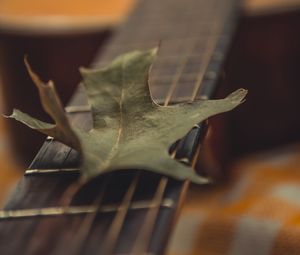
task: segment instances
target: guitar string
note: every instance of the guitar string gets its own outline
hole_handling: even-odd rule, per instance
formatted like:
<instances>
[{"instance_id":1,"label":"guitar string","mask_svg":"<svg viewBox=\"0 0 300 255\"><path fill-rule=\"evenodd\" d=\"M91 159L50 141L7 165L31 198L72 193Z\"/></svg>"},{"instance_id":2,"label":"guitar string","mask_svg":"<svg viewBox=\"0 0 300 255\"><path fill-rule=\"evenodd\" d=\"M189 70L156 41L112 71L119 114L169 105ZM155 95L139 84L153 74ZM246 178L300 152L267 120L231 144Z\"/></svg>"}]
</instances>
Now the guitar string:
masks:
<instances>
[{"instance_id":1,"label":"guitar string","mask_svg":"<svg viewBox=\"0 0 300 255\"><path fill-rule=\"evenodd\" d=\"M137 172L121 204L117 214L115 217L107 235L104 242L104 254L112 254L119 236L122 227L125 221L126 216L130 207L130 204L134 194L138 181L140 178L140 172ZM160 181L158 185L157 191L156 191L153 199L150 204L150 208L146 216L146 223L143 228L142 235L138 238L141 242L135 242L141 244L136 245L134 249L134 253L139 254L145 249L144 244L143 246L144 241L149 239L152 231L148 226L153 226L158 214L160 205L163 198L163 195L167 186L168 178L164 176Z\"/></svg>"},{"instance_id":2,"label":"guitar string","mask_svg":"<svg viewBox=\"0 0 300 255\"><path fill-rule=\"evenodd\" d=\"M141 252L146 251L148 244L149 243L151 238L151 234L154 228L154 224L158 216L160 205L163 198L163 195L167 186L168 181L168 177L162 177L158 185L157 191L155 193L153 200L152 199L150 208L147 213L145 223L143 226L133 247L133 254L141 254ZM181 63L181 67L178 71L179 73L174 80L176 82L172 84L170 88L169 95L172 96L173 92L176 88L180 77L189 57L189 56ZM165 105L168 105L170 98L171 97L167 97L166 100ZM192 49L190 49L191 53Z\"/></svg>"},{"instance_id":3,"label":"guitar string","mask_svg":"<svg viewBox=\"0 0 300 255\"><path fill-rule=\"evenodd\" d=\"M140 178L140 173L138 172L134 177L122 201L117 210L117 211L104 242L104 248L101 249L105 252L101 254L108 254L106 255L112 254L117 240L122 227L126 216L130 208L131 202L138 182ZM74 255L79 255L82 250L84 244L86 239L87 239L97 215L101 207L101 202L108 182L106 181L104 185L105 186L100 194L101 198L96 200L95 204L98 204L98 207L96 211L90 215L85 216L79 228L79 232L76 236L72 238L72 243L78 244L76 248L72 248L71 252L67 247L66 253ZM61 252L60 250L58 254Z\"/></svg>"},{"instance_id":4,"label":"guitar string","mask_svg":"<svg viewBox=\"0 0 300 255\"><path fill-rule=\"evenodd\" d=\"M167 94L164 102L164 106L167 106L170 102L175 90L176 90L179 81L182 76L185 66L186 68L187 63L191 56L192 51L196 44L197 40L193 38L191 42L191 47L188 47L188 50L186 54L178 67L174 76L173 77L172 82Z\"/></svg>"},{"instance_id":5,"label":"guitar string","mask_svg":"<svg viewBox=\"0 0 300 255\"><path fill-rule=\"evenodd\" d=\"M110 229L109 233L108 244L109 244L106 250L109 252L104 254L111 254L120 232L122 226L125 220L126 215L129 209L129 206L135 190L137 183L138 178L135 178L129 188L128 192L125 196L123 201ZM158 185L158 189L154 197L155 198L152 202L152 206L147 215L147 222L144 226L148 225L153 226L155 221L158 215L159 206L163 197L163 194L167 185L168 179L165 177L163 177ZM183 69L189 58L189 55L181 65L181 67L179 70L180 73L176 76L166 99L165 104L167 106L177 86L180 77L182 73ZM146 237L143 239L148 239L152 231L147 227L142 228L145 229L142 233L144 233L139 237ZM144 248L143 245L136 245L133 251L139 251ZM91 220L89 225L92 225L93 220ZM192 100L196 97L193 95Z\"/></svg>"},{"instance_id":6,"label":"guitar string","mask_svg":"<svg viewBox=\"0 0 300 255\"><path fill-rule=\"evenodd\" d=\"M115 217L112 223L107 236L104 242L104 246L105 254L112 254L115 244L117 240L122 226L125 220L125 218L130 207L132 198L134 194L138 181L140 177L140 173L135 175L135 176L118 209ZM95 213L95 215L87 215L83 221L79 229L83 229L81 234L75 240L82 245L88 236L89 233L92 228L93 223L99 210L101 205L99 205L98 209ZM75 248L73 254L77 255L78 253ZM73 196L69 196L70 198Z\"/></svg>"},{"instance_id":7,"label":"guitar string","mask_svg":"<svg viewBox=\"0 0 300 255\"><path fill-rule=\"evenodd\" d=\"M160 180L157 191L151 204L151 208L148 212L146 219L146 223L144 226L142 233L137 240L139 240L134 247L133 254L140 254L145 248L143 244L142 240L149 239L152 231L146 226L150 226L154 227L154 223L158 215L159 210L159 206L163 198L163 194L167 185L168 178L164 177ZM109 231L107 241L108 245L105 250L105 254L111 254L112 252L120 232L122 226L125 220L126 215L129 209L130 203L134 193L137 183L138 178L135 178L130 186L128 191L124 198L116 216ZM95 213L85 218L80 231L81 234L78 234L76 240L81 239L81 244L83 243L82 239L86 238L94 220L97 213L96 211ZM174 88L174 85L170 88L174 91L177 85ZM73 254L78 254L79 249L75 249L76 253ZM180 74L177 79L177 82L180 77ZM178 71L182 72L183 68ZM169 97L168 101L171 99ZM167 102L165 105L169 104Z\"/></svg>"},{"instance_id":8,"label":"guitar string","mask_svg":"<svg viewBox=\"0 0 300 255\"><path fill-rule=\"evenodd\" d=\"M96 197L96 198L93 203L97 208L94 212L90 214L83 218L82 222L79 227L77 233L73 236L71 240L70 240L72 244L71 248L65 246L64 242L63 245L59 245L56 252L55 251L53 255L65 254L76 255L80 255L84 247L85 241L88 237L90 232L90 230L94 222L95 221L102 204L106 190L111 179L111 175L107 175L105 179L101 185L101 189L100 193ZM61 252L60 247L64 247L62 251Z\"/></svg>"},{"instance_id":9,"label":"guitar string","mask_svg":"<svg viewBox=\"0 0 300 255\"><path fill-rule=\"evenodd\" d=\"M198 92L198 89L197 90Z\"/></svg>"},{"instance_id":10,"label":"guitar string","mask_svg":"<svg viewBox=\"0 0 300 255\"><path fill-rule=\"evenodd\" d=\"M140 172L136 172L134 179L129 187L127 192L121 204L117 214L115 217L107 235L104 242L104 254L112 254L120 234L121 228L125 221L126 216L130 207L130 204L134 194L138 181L140 178ZM149 209L146 218L146 224L144 225L146 229L142 231L143 235L138 238L142 243L151 234L151 230L148 226L153 224L157 216L159 207L163 198L163 195L168 182L168 178L164 177L159 181L158 188L153 199L150 204L150 208L154 208L154 210ZM138 251L143 251L144 247L143 245L138 245L134 248L133 252L139 252L136 254L142 254ZM177 83L176 81L175 87ZM180 79L180 73L179 76Z\"/></svg>"},{"instance_id":11,"label":"guitar string","mask_svg":"<svg viewBox=\"0 0 300 255\"><path fill-rule=\"evenodd\" d=\"M175 213L175 215L173 219L173 222L176 223L180 215L181 211L182 210L184 201L188 191L189 185L190 187L190 182L189 180L185 180L181 188L180 194L179 196L177 209ZM193 155L192 163L191 165L193 169L196 169L197 160L200 154L201 147L199 145L196 151L194 157ZM172 228L174 228L174 225L176 224L171 224ZM172 229L169 231L172 232Z\"/></svg>"},{"instance_id":12,"label":"guitar string","mask_svg":"<svg viewBox=\"0 0 300 255\"><path fill-rule=\"evenodd\" d=\"M161 203L163 199L163 195L166 189L168 181L168 177L164 177L162 178L161 178L154 196L147 213L146 216L146 220L145 218L144 224L138 234L131 252L132 255L137 255L142 254L147 251L148 242L145 242L145 240L149 240L154 228L156 219L157 219Z\"/></svg>"},{"instance_id":13,"label":"guitar string","mask_svg":"<svg viewBox=\"0 0 300 255\"><path fill-rule=\"evenodd\" d=\"M30 242L28 246L28 249L30 249L30 254L34 254L39 253L38 248L39 250L39 246L37 246L36 247L35 242ZM62 199L60 199L60 204L61 202L64 206L65 207L69 204L70 196L64 196L63 194ZM41 156L42 159L46 153L46 152L50 147L51 149L50 145L53 144L54 140L55 139L51 139L47 144L45 150ZM62 165L65 164L65 163L72 151L72 149L68 149L68 150L63 159L61 163ZM72 192L71 193L73 194L76 189L72 184L65 190L64 194ZM38 233L39 231L42 227L41 225L37 225L33 230L34 233Z\"/></svg>"},{"instance_id":14,"label":"guitar string","mask_svg":"<svg viewBox=\"0 0 300 255\"><path fill-rule=\"evenodd\" d=\"M183 76L183 72L186 67L188 62L191 58L192 57L196 55L197 54L192 54L197 44L196 44L201 37L201 36L194 37L190 34L186 40L187 41L191 38L192 38L190 47L186 50L186 54L181 61L179 66L176 71L176 74L175 74L165 99L164 104L166 106L169 104L178 86L179 79ZM200 69L196 72L198 73L200 72L204 74L205 72L206 67L205 62L203 66L203 62L207 61L207 66L210 59L205 57L205 58L201 60ZM210 51L214 48L210 49L208 46L210 42L206 41L206 45L205 54L210 56ZM198 81L199 79L200 84L203 77L204 76L197 75L196 82L194 83L194 87L197 87ZM190 96L190 101L193 101L196 97L193 92L191 98ZM200 54L199 59L201 56ZM193 6L190 7L193 8ZM194 33L194 31L191 32ZM195 89L193 90L195 90L199 90Z\"/></svg>"},{"instance_id":15,"label":"guitar string","mask_svg":"<svg viewBox=\"0 0 300 255\"><path fill-rule=\"evenodd\" d=\"M135 191L139 180L141 176L141 172L137 171L132 182L131 183L126 194L125 195L116 215L111 225L108 233L104 242L104 249L101 249L102 254L113 254L118 239L121 231L121 229L124 224L126 216L130 208ZM163 197L162 196L166 187L168 179L166 177L165 180L160 182L158 191L156 191L155 201L151 201L147 208L158 207L162 202ZM147 217L149 222L153 218L155 221L156 216L155 211ZM174 157L175 153L174 151L172 155ZM149 224L144 224L147 225Z\"/></svg>"},{"instance_id":16,"label":"guitar string","mask_svg":"<svg viewBox=\"0 0 300 255\"><path fill-rule=\"evenodd\" d=\"M114 246L117 240L122 226L125 220L125 218L130 207L132 198L134 194L138 181L140 177L140 173L135 175L135 176L117 211L116 215L109 230L105 243L106 244L104 249L106 254L112 254ZM79 229L79 234L73 238L73 243L78 243L79 248L81 247L87 237L89 233L92 228L93 223L100 208L101 204L100 204L97 211L91 215L87 215L84 219ZM61 200L63 205L70 204L72 198L78 189L78 185L71 185L67 190L63 196ZM77 255L80 249L72 249L72 252L68 251L69 254ZM69 154L65 157L64 162L67 158ZM99 196L103 197L103 193Z\"/></svg>"},{"instance_id":17,"label":"guitar string","mask_svg":"<svg viewBox=\"0 0 300 255\"><path fill-rule=\"evenodd\" d=\"M167 177L162 177L159 182L158 187L152 200L150 208L147 213L145 223L139 233L138 237L135 242L133 248L133 254L141 254L142 252L146 252L146 250L151 238L151 234L154 228L154 224L158 216L159 211L160 207L166 187L167 187L168 179ZM164 105L168 105L174 91L178 85L178 82L182 74L182 72L188 60L189 60L190 54L187 54L180 65L178 72L173 80L173 82L170 87L168 95L165 101ZM195 44L195 40L189 50L189 53L191 53ZM175 156L176 150L174 150L173 157Z\"/></svg>"},{"instance_id":18,"label":"guitar string","mask_svg":"<svg viewBox=\"0 0 300 255\"><path fill-rule=\"evenodd\" d=\"M132 248L131 253L135 255L146 253L149 247L151 240L151 235L154 229L154 226L159 214L160 205L168 183L168 177L161 177L161 178L154 196L151 202L152 206L148 210L146 217L145 223L139 232L138 237L135 241ZM188 52L181 61L178 69L177 67L177 72L174 76L173 82L171 84L168 92L164 102L164 106L168 106L174 93L174 92L179 85L178 81L179 81L182 75L184 69L187 63L191 56L191 54L196 44L197 38L192 41L189 46L186 52ZM172 157L175 158L177 148L176 147L172 154Z\"/></svg>"},{"instance_id":19,"label":"guitar string","mask_svg":"<svg viewBox=\"0 0 300 255\"><path fill-rule=\"evenodd\" d=\"M146 253L150 243L151 239L151 235L154 229L156 220L158 216L161 202L169 181L168 177L161 177L154 196L151 202L151 206L148 210L146 216L145 224L144 224L139 232L138 237L134 242L133 247L131 251L132 255L137 255L141 254ZM177 69L179 74L176 74L174 79L176 82L171 84L168 95L165 100L164 104L166 107L169 103L174 91L178 85L178 81L186 64L189 57L185 57L180 65L182 67L179 69ZM171 156L173 158L175 158L177 148L175 148ZM194 43L192 43L190 48L194 48ZM189 53L193 50L189 49Z\"/></svg>"},{"instance_id":20,"label":"guitar string","mask_svg":"<svg viewBox=\"0 0 300 255\"><path fill-rule=\"evenodd\" d=\"M35 240L31 240L29 243L28 247L26 251L27 253L28 251L29 249L29 253L28 254L34 255L35 254L39 254L39 250L40 246L36 245L36 241ZM36 233L38 234L43 228L43 226L37 223L37 225L33 227L32 233L33 237L35 232ZM71 152L71 148L66 154L63 160L62 159L62 164L64 164ZM54 142L53 138L49 143L46 148L48 149L50 148L49 144ZM43 156L47 154L43 153ZM53 233L48 233L49 235ZM46 236L48 236L47 233Z\"/></svg>"},{"instance_id":21,"label":"guitar string","mask_svg":"<svg viewBox=\"0 0 300 255\"><path fill-rule=\"evenodd\" d=\"M107 234L104 240L104 244L101 250L103 250L101 252L108 255L113 253L114 249L123 225L125 221L126 216L130 208L131 202L135 192L138 182L140 178L140 172L137 172L134 177L128 189L123 198L115 216L111 224ZM89 231L92 227L92 224L89 229Z\"/></svg>"},{"instance_id":22,"label":"guitar string","mask_svg":"<svg viewBox=\"0 0 300 255\"><path fill-rule=\"evenodd\" d=\"M137 255L147 251L149 247L151 240L151 235L154 229L154 224L157 219L159 211L159 206L163 197L168 181L168 177L162 177L159 185L152 202L153 206L148 211L146 218L146 222L140 231L131 251L133 255ZM177 89L179 79L188 60L190 56L186 56L183 60L178 70L179 74L176 74L172 84L166 97L164 105L167 106L169 103L175 90ZM206 53L204 60L208 62L213 50L215 45L213 41L217 41L218 30L215 27L213 35L206 43L209 53ZM179 201L179 205L182 204L187 191L189 185L189 181L185 181L183 184ZM195 87L191 96L191 101L194 101L199 90L199 78L203 79L203 75L199 75L198 79L194 85ZM193 156L192 162L192 166L194 169L197 161L196 158L198 157L199 149L197 149L197 153ZM208 65L208 63L205 65L201 64L199 73L200 72L204 74L205 70ZM179 208L176 213L175 218L178 218L179 212ZM189 52L192 52L194 45L193 43L192 46ZM214 45L212 47L208 47L210 43ZM214 22L214 28L216 25L217 21Z\"/></svg>"},{"instance_id":23,"label":"guitar string","mask_svg":"<svg viewBox=\"0 0 300 255\"><path fill-rule=\"evenodd\" d=\"M140 178L140 172L137 172L134 177L134 178L129 187L120 205L111 225L104 241L104 246L101 250L102 254L108 254L108 255L113 253L115 246L120 234L121 229L125 221L126 216L129 210L132 199L137 186L137 184ZM165 181L160 181L162 182L158 185L161 187L158 191L164 190L166 186L167 182L167 178L165 178ZM155 199L160 199L159 205L161 203L162 197L161 192L155 192L158 194L154 197L158 197ZM86 231L86 236L92 227L92 224L90 224L89 228L88 226L89 231ZM156 215L150 215L148 216L149 220L148 221L154 216L154 220ZM153 204L152 200L151 202L152 206L157 204L158 203Z\"/></svg>"},{"instance_id":24,"label":"guitar string","mask_svg":"<svg viewBox=\"0 0 300 255\"><path fill-rule=\"evenodd\" d=\"M108 232L104 240L104 245L102 250L101 248L101 254L105 254L108 255L113 254L114 249L122 227L125 221L125 219L130 207L130 204L134 195L138 182L140 178L140 172L138 171L135 175L124 197L112 222Z\"/></svg>"}]
</instances>

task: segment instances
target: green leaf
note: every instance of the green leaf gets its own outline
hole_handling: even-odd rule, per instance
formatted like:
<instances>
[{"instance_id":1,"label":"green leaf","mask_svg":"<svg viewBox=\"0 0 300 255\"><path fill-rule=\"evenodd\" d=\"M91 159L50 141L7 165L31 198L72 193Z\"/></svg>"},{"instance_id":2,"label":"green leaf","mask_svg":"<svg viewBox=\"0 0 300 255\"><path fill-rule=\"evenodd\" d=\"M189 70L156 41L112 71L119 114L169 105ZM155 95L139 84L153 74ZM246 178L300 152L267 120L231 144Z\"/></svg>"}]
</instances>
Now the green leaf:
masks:
<instances>
[{"instance_id":1,"label":"green leaf","mask_svg":"<svg viewBox=\"0 0 300 255\"><path fill-rule=\"evenodd\" d=\"M28 71L39 90L44 109L54 119L55 124L44 123L16 110L10 117L20 121L28 126L53 137L62 142L78 150L81 154L83 159L81 168L82 174L87 180L105 172L126 169L141 169L163 174L181 180L187 180L200 184L208 181L197 175L193 169L173 159L168 153L168 149L173 142L183 137L195 124L204 120L213 115L228 111L234 108L242 102L247 92L246 90L240 89L231 94L227 98L219 100L201 100L196 102L163 107L156 104L152 99L148 84L148 73L156 55L156 49L145 51L135 51L120 56L104 69L89 70L81 69L82 75L93 117L93 128L88 132L72 127L69 122L51 81L46 84L42 83L27 64Z\"/></svg>"}]
</instances>

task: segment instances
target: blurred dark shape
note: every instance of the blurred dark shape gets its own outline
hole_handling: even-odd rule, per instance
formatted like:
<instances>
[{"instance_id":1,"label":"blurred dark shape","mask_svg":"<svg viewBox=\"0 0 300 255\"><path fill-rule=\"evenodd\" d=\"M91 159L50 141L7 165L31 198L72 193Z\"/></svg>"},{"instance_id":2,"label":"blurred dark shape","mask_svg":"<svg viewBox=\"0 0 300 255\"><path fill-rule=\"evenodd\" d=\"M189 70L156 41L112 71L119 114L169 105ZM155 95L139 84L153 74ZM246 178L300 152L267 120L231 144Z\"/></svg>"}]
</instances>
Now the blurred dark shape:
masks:
<instances>
[{"instance_id":1,"label":"blurred dark shape","mask_svg":"<svg viewBox=\"0 0 300 255\"><path fill-rule=\"evenodd\" d=\"M245 103L227 115L219 116L212 120L214 133L213 141L215 153L221 162L228 163L245 155L292 143L300 142L300 119L299 115L300 105L300 32L300 11L295 10L291 12L260 16L242 16L239 24L234 42L225 67L225 78L220 87L219 96L223 97L235 89L242 87L249 90Z\"/></svg>"},{"instance_id":2,"label":"blurred dark shape","mask_svg":"<svg viewBox=\"0 0 300 255\"><path fill-rule=\"evenodd\" d=\"M0 31L0 73L2 89L2 97L3 103L2 113L8 115L12 113L13 108L17 108L31 115L46 121L51 121L42 108L39 99L37 90L31 80L25 68L23 59L25 54L28 55L29 61L35 71L43 81L53 80L63 103L66 104L81 79L78 69L81 66L88 66L99 48L109 36L110 32L104 29L99 29L99 31L87 31L65 34L46 33L38 34L30 34ZM6 120L9 139L17 160L25 167L30 163L46 137L38 133L13 120Z\"/></svg>"}]
</instances>

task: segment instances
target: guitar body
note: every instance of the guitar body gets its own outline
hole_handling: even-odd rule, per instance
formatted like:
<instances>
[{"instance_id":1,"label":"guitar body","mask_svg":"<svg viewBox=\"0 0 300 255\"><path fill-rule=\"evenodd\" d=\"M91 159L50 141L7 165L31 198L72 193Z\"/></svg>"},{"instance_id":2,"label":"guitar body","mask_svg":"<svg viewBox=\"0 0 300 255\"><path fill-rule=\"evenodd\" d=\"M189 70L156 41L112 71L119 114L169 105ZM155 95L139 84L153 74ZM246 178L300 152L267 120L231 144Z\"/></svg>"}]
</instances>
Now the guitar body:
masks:
<instances>
[{"instance_id":1,"label":"guitar body","mask_svg":"<svg viewBox=\"0 0 300 255\"><path fill-rule=\"evenodd\" d=\"M134 170L129 170L101 176L75 194L66 206L66 193L70 191L78 179L79 158L77 152L48 137L40 151L20 182L4 208L0 213L0 249L3 254L26 254L30 255L49 254L163 254L167 246L168 240L189 183L176 181L163 176ZM152 95L157 102L164 105L213 97L221 79L222 69L235 30L238 14L238 4L232 0L161 0L145 1L141 0L128 20L108 43L100 55L96 57L93 66L101 67L120 54L131 50L152 48L160 45L159 56L152 69L150 80ZM199 123L198 127L193 128L189 134L169 150L181 162L195 167L206 130L206 123ZM80 85L66 110L73 124L89 130L91 126L91 118L84 89Z\"/></svg>"}]
</instances>

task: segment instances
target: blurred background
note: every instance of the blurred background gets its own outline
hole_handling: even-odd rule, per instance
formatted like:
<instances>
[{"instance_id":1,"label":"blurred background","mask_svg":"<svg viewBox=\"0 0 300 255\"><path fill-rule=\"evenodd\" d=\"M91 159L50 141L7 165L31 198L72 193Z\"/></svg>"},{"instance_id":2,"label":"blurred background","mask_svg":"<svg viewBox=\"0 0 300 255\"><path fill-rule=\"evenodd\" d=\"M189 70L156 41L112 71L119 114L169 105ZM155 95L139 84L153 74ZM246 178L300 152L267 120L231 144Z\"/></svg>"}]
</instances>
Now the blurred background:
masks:
<instances>
[{"instance_id":1,"label":"blurred background","mask_svg":"<svg viewBox=\"0 0 300 255\"><path fill-rule=\"evenodd\" d=\"M239 215L245 207L253 205L248 201L264 192L265 182L260 183L256 180L272 179L274 184L278 178L272 172L279 166L287 172L279 178L294 178L296 184L300 177L295 169L300 163L299 157L300 121L297 111L300 105L299 67L300 61L300 0L243 0L242 5L242 13L230 56L226 64L226 84L219 92L219 96L227 94L235 88L244 87L250 91L246 104L229 116L216 120L226 131L214 138L226 145L221 157L225 157L227 171L231 172L231 179L216 188L201 190L201 195L198 189L192 188L172 243L170 254L198 254L197 241L202 240L201 244L224 238L224 244L216 243L211 246L224 248L227 236L220 234L219 239L212 235L217 232L211 229L216 218L225 221L218 224L218 228L232 223L220 215L234 214ZM78 66L89 66L95 55L101 53L102 47L118 28L134 8L135 0L62 0L58 1L18 0L0 0L0 62L1 110L2 114L10 114L13 108L18 108L44 120L49 120L41 109L37 93L26 73L23 63L23 53L28 54L30 63L43 80L53 79L65 105L80 81ZM45 138L15 122L0 118L0 205L4 203L6 198L34 157ZM244 193L245 197L232 204L233 198L243 190L247 190L251 184L257 187L256 193ZM202 218L198 214L204 215L213 212L202 227L208 235L204 236L198 228ZM220 210L220 203L230 203ZM188 233L183 229L184 225L189 227ZM218 209L220 214L214 214ZM221 228L219 233L225 233ZM182 245L178 247L179 239Z\"/></svg>"},{"instance_id":2,"label":"blurred background","mask_svg":"<svg viewBox=\"0 0 300 255\"><path fill-rule=\"evenodd\" d=\"M42 119L50 121L48 116L42 110L37 91L33 85L24 67L23 59L25 54L28 55L31 65L44 81L51 79L55 82L57 89L64 104L66 104L80 80L78 69L81 66L88 66L104 43L123 21L134 6L134 0L102 0L98 1L92 0L85 1L77 0L44 1L0 0L0 70L1 98L1 114L10 115L14 107L20 109ZM1 151L0 156L1 160L0 173L0 204L2 204L9 191L33 159L44 141L45 137L13 121L1 118L0 122L1 128Z\"/></svg>"}]
</instances>

